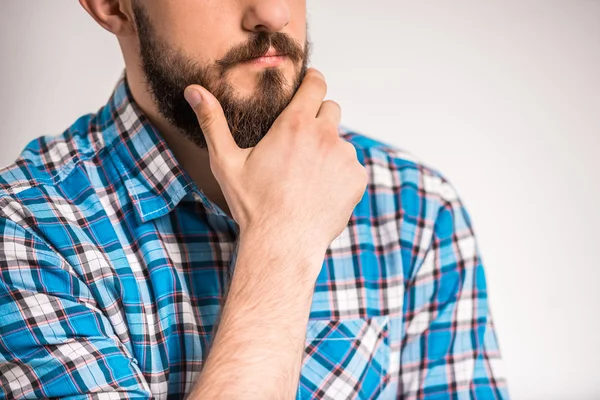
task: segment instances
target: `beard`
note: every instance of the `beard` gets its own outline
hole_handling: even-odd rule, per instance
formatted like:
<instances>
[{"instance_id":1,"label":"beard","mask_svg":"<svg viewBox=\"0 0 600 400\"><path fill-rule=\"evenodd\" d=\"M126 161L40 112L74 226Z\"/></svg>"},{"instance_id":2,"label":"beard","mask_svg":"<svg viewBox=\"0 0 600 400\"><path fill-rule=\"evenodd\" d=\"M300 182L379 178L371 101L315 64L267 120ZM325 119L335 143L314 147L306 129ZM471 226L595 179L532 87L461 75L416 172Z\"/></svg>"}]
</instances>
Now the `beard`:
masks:
<instances>
[{"instance_id":1,"label":"beard","mask_svg":"<svg viewBox=\"0 0 600 400\"><path fill-rule=\"evenodd\" d=\"M268 131L281 112L287 107L300 85L306 73L309 56L309 44L308 35L303 49L287 34L279 32L260 32L251 37L247 42L231 49L224 57L213 64L204 66L188 57L182 52L158 38L147 13L139 1L133 1L133 9L136 29L138 35L141 66L146 78L149 91L160 114L186 137L200 148L207 149L207 143L195 113L183 96L184 89L191 84L198 84L210 91L220 103L233 138L240 148L255 147ZM300 69L296 72L292 84L288 84L284 72L277 68L266 68L259 73L256 89L252 96L245 98L236 96L236 88L227 82L228 72L239 63L265 54L271 46L280 54L287 55L296 67L300 63Z\"/></svg>"}]
</instances>

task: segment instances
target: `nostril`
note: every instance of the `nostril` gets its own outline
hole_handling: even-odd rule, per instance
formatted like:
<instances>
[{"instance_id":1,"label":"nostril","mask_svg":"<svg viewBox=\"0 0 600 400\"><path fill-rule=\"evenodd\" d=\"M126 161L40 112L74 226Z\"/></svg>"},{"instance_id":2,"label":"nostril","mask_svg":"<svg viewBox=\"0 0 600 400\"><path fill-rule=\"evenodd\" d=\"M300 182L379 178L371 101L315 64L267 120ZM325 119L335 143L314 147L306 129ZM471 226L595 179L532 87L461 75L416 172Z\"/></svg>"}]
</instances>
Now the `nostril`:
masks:
<instances>
[{"instance_id":1,"label":"nostril","mask_svg":"<svg viewBox=\"0 0 600 400\"><path fill-rule=\"evenodd\" d=\"M256 25L255 28L256 31L265 32L269 32L270 30L267 26L260 24L258 25Z\"/></svg>"}]
</instances>

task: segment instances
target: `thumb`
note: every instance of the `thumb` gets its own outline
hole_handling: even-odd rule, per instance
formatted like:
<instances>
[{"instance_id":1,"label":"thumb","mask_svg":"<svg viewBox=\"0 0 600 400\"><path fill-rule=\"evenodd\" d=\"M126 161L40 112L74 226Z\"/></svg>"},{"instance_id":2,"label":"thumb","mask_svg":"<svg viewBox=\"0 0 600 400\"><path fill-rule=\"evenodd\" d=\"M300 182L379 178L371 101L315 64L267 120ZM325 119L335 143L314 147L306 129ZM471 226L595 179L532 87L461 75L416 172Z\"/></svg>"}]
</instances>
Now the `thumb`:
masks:
<instances>
[{"instance_id":1,"label":"thumb","mask_svg":"<svg viewBox=\"0 0 600 400\"><path fill-rule=\"evenodd\" d=\"M201 86L197 85L189 85L184 91L184 97L193 109L195 113L207 143L210 158L222 159L223 158L231 159L233 154L241 150L233 138L221 106L217 99L207 90Z\"/></svg>"}]
</instances>

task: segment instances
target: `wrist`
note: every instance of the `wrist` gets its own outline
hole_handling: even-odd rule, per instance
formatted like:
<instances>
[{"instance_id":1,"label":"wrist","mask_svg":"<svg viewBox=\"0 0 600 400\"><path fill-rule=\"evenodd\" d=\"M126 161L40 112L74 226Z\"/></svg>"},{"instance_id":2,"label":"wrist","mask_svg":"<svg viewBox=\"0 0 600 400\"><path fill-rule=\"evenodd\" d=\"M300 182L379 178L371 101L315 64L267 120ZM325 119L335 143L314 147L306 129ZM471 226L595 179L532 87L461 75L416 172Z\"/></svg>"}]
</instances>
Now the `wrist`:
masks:
<instances>
[{"instance_id":1,"label":"wrist","mask_svg":"<svg viewBox=\"0 0 600 400\"><path fill-rule=\"evenodd\" d=\"M284 231L278 231L266 229L245 229L240 231L238 247L238 254L247 253L259 258L263 261L261 265L271 264L267 259L273 259L276 264L282 267L290 266L293 270L296 265L301 275L307 272L309 277L314 275L313 284L322 266L328 245L319 242L314 240L304 239L299 235Z\"/></svg>"}]
</instances>

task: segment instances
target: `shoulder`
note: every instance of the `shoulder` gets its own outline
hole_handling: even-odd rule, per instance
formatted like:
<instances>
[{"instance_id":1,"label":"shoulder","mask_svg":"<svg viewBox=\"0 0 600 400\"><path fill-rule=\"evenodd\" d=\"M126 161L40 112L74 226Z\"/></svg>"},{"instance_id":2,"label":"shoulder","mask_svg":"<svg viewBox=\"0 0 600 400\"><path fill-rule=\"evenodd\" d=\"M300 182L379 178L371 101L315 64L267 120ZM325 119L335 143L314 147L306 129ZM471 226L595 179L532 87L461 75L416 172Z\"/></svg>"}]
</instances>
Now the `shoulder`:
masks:
<instances>
[{"instance_id":1,"label":"shoulder","mask_svg":"<svg viewBox=\"0 0 600 400\"><path fill-rule=\"evenodd\" d=\"M98 133L95 114L87 114L80 117L70 126L60 134L40 136L27 143L21 152L13 162L0 168L0 198L17 197L23 192L33 188L51 187L56 185L66 178L69 174L79 163L93 158L98 151L103 147L102 136Z\"/></svg>"},{"instance_id":2,"label":"shoulder","mask_svg":"<svg viewBox=\"0 0 600 400\"><path fill-rule=\"evenodd\" d=\"M414 192L416 196L422 199L430 199L443 204L451 203L459 200L457 192L448 178L439 170L412 153L402 148L348 128L344 126L339 127L340 136L354 145L357 150L359 160L369 171L370 180L369 184L373 191L396 193L408 198L410 193Z\"/></svg>"},{"instance_id":3,"label":"shoulder","mask_svg":"<svg viewBox=\"0 0 600 400\"><path fill-rule=\"evenodd\" d=\"M477 259L477 250L470 216L454 186L442 172L426 163L408 151L357 132L345 130L340 135L355 145L359 159L368 171L369 179L365 205L376 228L380 230L378 240L388 248L395 248L399 243L403 257L404 280L412 280L417 272L424 273L431 272L436 259L451 268L459 264L455 262L461 254L474 260Z\"/></svg>"},{"instance_id":4,"label":"shoulder","mask_svg":"<svg viewBox=\"0 0 600 400\"><path fill-rule=\"evenodd\" d=\"M60 227L66 227L68 221L74 221L74 198L86 188L90 181L89 176L90 164L96 165L99 161L97 156L105 148L96 114L87 114L80 117L60 134L40 136L28 142L13 162L0 168L0 219L9 220L36 234L40 234L40 230L46 226L54 232Z\"/></svg>"}]
</instances>

